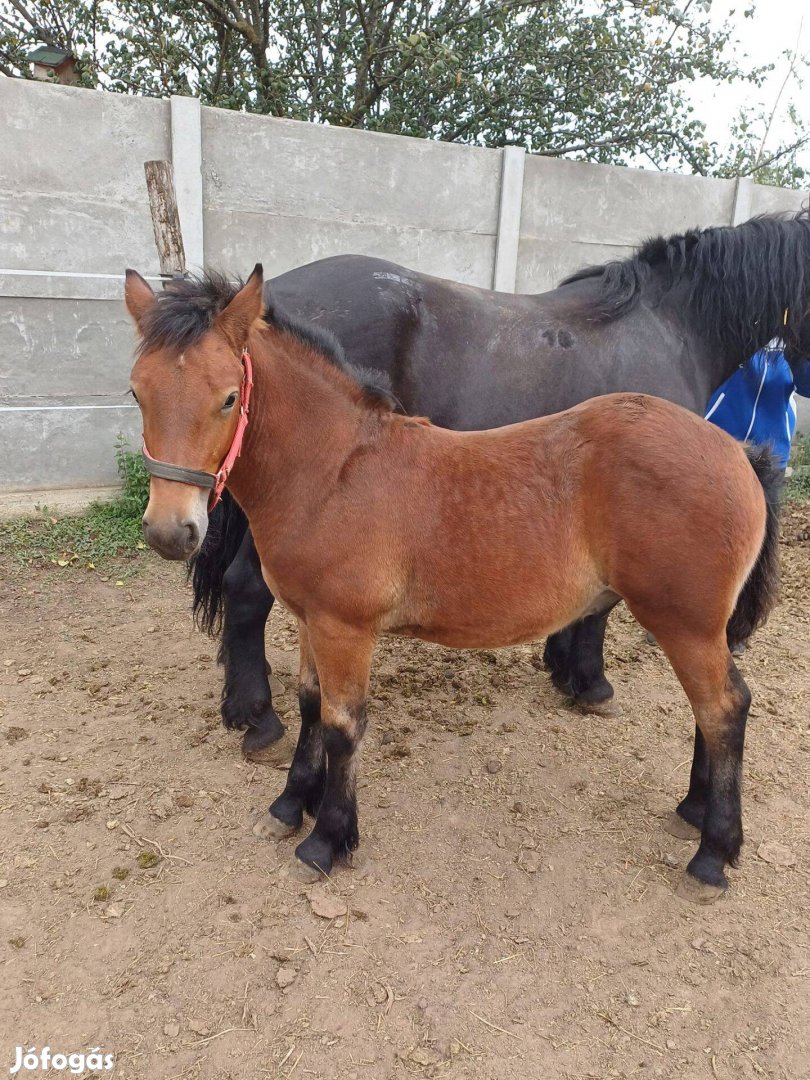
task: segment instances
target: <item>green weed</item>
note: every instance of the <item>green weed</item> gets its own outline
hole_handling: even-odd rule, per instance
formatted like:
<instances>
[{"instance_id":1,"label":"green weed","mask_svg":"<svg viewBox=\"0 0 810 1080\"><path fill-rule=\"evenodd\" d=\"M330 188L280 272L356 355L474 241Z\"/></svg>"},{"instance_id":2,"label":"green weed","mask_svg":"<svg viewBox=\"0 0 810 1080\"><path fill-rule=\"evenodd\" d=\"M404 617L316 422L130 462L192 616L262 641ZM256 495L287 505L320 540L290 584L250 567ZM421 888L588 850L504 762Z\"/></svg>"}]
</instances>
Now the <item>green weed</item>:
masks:
<instances>
[{"instance_id":1,"label":"green weed","mask_svg":"<svg viewBox=\"0 0 810 1080\"><path fill-rule=\"evenodd\" d=\"M801 501L810 500L810 436L799 436L794 445L791 455L790 464L793 470L792 476L787 480L785 487L785 499L789 501Z\"/></svg>"},{"instance_id":2,"label":"green weed","mask_svg":"<svg viewBox=\"0 0 810 1080\"><path fill-rule=\"evenodd\" d=\"M46 506L38 507L37 516L0 521L0 550L23 564L37 560L48 560L61 567L77 563L94 570L96 562L115 557L138 557L145 549L142 534L141 519L148 500L149 480L140 454L132 451L120 435L115 448L116 463L122 483L122 490L112 501L95 501L81 514L63 516L50 511Z\"/></svg>"}]
</instances>

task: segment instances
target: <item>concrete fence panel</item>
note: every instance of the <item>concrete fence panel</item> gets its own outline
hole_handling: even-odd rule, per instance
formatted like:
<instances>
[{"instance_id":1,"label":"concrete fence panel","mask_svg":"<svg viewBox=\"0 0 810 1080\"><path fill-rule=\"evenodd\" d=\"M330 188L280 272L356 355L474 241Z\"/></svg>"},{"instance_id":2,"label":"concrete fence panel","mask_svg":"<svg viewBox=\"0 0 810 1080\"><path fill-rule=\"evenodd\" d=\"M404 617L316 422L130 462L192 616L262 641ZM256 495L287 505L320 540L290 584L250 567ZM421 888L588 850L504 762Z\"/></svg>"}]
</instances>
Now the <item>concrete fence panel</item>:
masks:
<instances>
[{"instance_id":1,"label":"concrete fence panel","mask_svg":"<svg viewBox=\"0 0 810 1080\"><path fill-rule=\"evenodd\" d=\"M231 267L246 267L261 259L268 274L277 274L307 261L348 252L380 255L410 264L413 268L487 286L491 283L498 211L501 152L228 112L216 109L203 109L205 232L207 258Z\"/></svg>"}]
</instances>

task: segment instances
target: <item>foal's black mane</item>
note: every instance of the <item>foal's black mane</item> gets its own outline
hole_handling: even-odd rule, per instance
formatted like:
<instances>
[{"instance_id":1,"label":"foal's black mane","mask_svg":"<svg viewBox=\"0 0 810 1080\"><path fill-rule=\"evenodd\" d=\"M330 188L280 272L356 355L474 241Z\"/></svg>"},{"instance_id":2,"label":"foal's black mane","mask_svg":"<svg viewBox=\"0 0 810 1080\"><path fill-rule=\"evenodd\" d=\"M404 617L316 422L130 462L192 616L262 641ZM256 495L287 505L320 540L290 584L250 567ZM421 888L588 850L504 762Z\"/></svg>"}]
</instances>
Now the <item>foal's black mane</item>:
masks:
<instances>
[{"instance_id":1,"label":"foal's black mane","mask_svg":"<svg viewBox=\"0 0 810 1080\"><path fill-rule=\"evenodd\" d=\"M148 312L141 328L140 352L158 348L167 348L183 351L191 346L213 327L216 317L234 298L245 283L240 279L234 281L215 271L209 270L200 275L172 279L157 296L157 301ZM399 404L393 394L388 375L384 372L360 367L349 362L337 338L327 329L294 317L280 307L269 289L264 287L265 322L316 351L328 362L351 378L361 389L369 404L395 409Z\"/></svg>"},{"instance_id":2,"label":"foal's black mane","mask_svg":"<svg viewBox=\"0 0 810 1080\"><path fill-rule=\"evenodd\" d=\"M611 321L633 309L641 300L645 287L656 275L666 290L682 282L687 286L687 303L698 330L714 342L739 353L742 361L773 337L782 337L793 350L799 348L799 329L810 304L810 210L805 209L796 214L771 214L759 216L741 225L690 230L684 234L649 239L628 259L586 268L566 278L561 285L589 279L598 279L598 294L590 306L593 318ZM786 308L789 314L786 328L783 321Z\"/></svg>"}]
</instances>

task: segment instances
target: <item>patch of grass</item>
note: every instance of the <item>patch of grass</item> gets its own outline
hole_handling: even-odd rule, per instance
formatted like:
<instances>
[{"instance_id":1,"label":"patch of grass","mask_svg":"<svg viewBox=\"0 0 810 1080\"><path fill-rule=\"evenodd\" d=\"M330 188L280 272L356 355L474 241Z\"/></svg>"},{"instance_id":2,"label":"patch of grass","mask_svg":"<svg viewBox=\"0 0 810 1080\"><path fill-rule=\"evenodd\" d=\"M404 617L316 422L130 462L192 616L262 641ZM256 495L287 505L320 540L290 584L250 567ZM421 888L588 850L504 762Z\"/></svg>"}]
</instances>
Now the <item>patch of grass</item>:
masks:
<instances>
[{"instance_id":1,"label":"patch of grass","mask_svg":"<svg viewBox=\"0 0 810 1080\"><path fill-rule=\"evenodd\" d=\"M77 563L93 570L97 561L120 556L137 557L145 548L142 536L141 519L148 500L149 480L140 454L132 451L120 435L115 448L116 462L123 489L112 501L95 501L82 514L59 516L42 506L35 517L0 521L0 548L23 564L42 558L62 567Z\"/></svg>"},{"instance_id":2,"label":"patch of grass","mask_svg":"<svg viewBox=\"0 0 810 1080\"><path fill-rule=\"evenodd\" d=\"M800 436L794 445L791 455L790 464L793 470L793 474L787 481L785 487L785 499L792 501L805 501L810 500L810 436Z\"/></svg>"}]
</instances>

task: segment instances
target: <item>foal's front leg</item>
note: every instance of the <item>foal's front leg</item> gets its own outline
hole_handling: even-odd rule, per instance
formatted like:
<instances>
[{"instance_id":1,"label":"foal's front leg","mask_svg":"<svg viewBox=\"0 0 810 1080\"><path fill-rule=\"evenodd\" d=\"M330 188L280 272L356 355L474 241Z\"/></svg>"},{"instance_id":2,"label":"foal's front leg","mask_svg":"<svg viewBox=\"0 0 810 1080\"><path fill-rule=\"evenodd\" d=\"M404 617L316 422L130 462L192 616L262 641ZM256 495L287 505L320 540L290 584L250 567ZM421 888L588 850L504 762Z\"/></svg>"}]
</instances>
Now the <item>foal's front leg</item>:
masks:
<instances>
[{"instance_id":1,"label":"foal's front leg","mask_svg":"<svg viewBox=\"0 0 810 1080\"><path fill-rule=\"evenodd\" d=\"M335 861L345 860L359 843L356 789L357 752L366 726L366 702L374 636L372 632L335 624L330 623L310 624L310 639L321 681L321 733L327 760L326 784L313 832L296 848L296 858L311 869L329 875Z\"/></svg>"},{"instance_id":2,"label":"foal's front leg","mask_svg":"<svg viewBox=\"0 0 810 1080\"><path fill-rule=\"evenodd\" d=\"M690 637L658 623L654 616L651 620L639 619L654 634L666 653L690 701L698 727L689 792L677 809L677 822L682 824L680 835L688 834L687 824L701 830L699 848L689 864L677 891L683 898L702 903L714 902L729 885L724 871L727 865L736 866L743 839L741 807L741 776L745 729L752 695L728 652L725 635Z\"/></svg>"},{"instance_id":3,"label":"foal's front leg","mask_svg":"<svg viewBox=\"0 0 810 1080\"><path fill-rule=\"evenodd\" d=\"M288 774L284 791L271 805L268 812L254 826L254 833L267 839L279 839L291 835L302 826L304 811L315 817L320 805L326 781L326 758L320 722L321 696L318 674L310 645L306 625L299 619L299 702L301 725L298 742Z\"/></svg>"}]
</instances>

